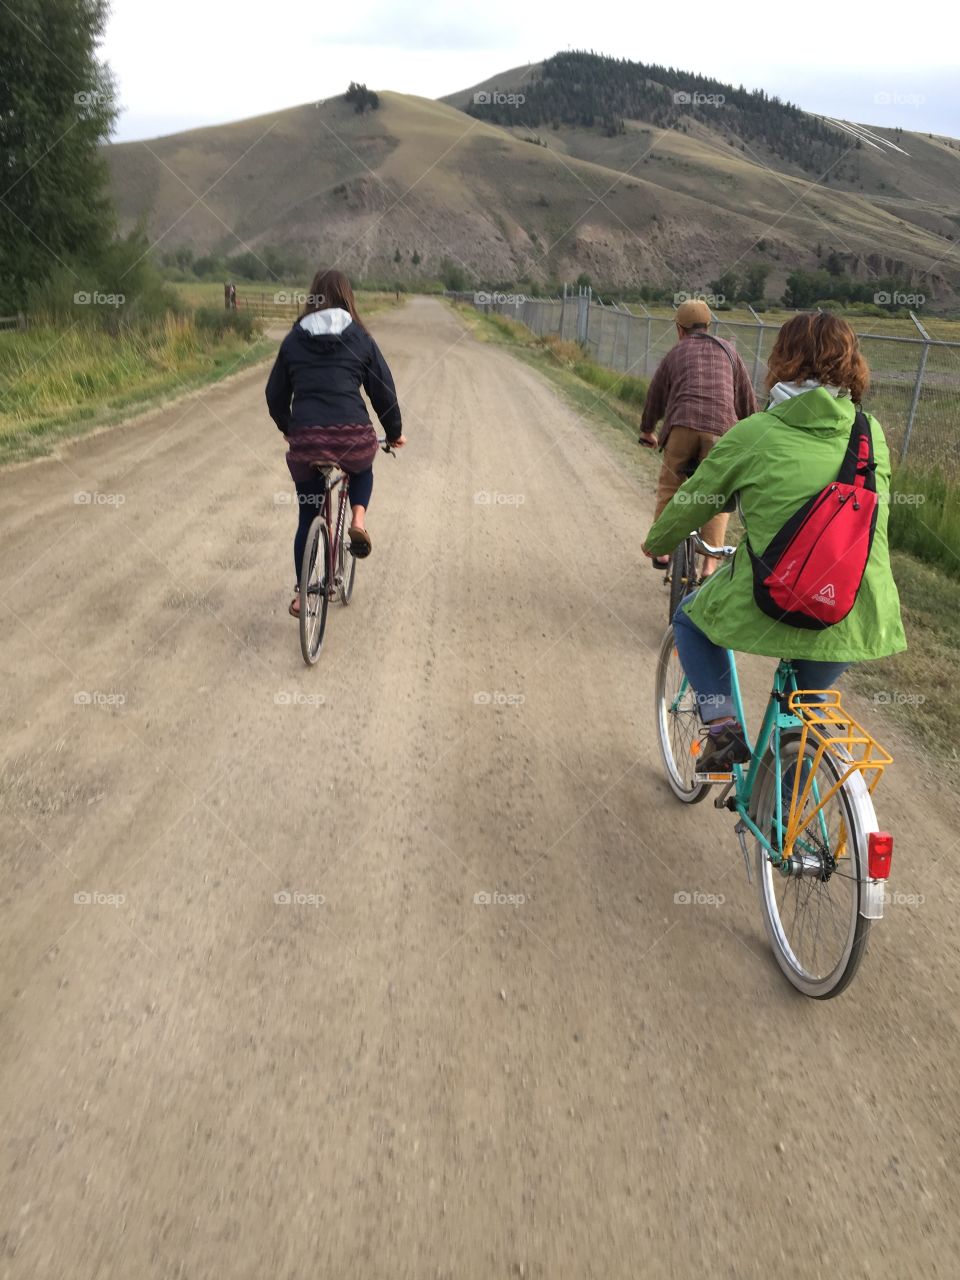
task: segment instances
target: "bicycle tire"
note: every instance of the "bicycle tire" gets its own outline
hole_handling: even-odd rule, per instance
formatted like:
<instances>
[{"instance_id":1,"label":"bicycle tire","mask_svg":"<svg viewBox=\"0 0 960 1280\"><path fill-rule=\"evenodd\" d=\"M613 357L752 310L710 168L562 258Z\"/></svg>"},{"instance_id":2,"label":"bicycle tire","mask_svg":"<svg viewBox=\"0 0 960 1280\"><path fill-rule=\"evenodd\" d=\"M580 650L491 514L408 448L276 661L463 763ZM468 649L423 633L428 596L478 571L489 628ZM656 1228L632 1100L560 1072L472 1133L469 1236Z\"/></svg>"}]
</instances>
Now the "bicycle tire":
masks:
<instances>
[{"instance_id":1,"label":"bicycle tire","mask_svg":"<svg viewBox=\"0 0 960 1280\"><path fill-rule=\"evenodd\" d=\"M352 597L357 569L357 557L351 554L349 550L349 539L344 532L339 543L338 586L339 595L342 605L349 606Z\"/></svg>"},{"instance_id":2,"label":"bicycle tire","mask_svg":"<svg viewBox=\"0 0 960 1280\"><path fill-rule=\"evenodd\" d=\"M312 522L309 529L301 570L300 587L300 636L302 655L306 664L312 666L317 662L321 651L327 618L328 602L327 582L329 563L329 537L325 513L321 512Z\"/></svg>"},{"instance_id":3,"label":"bicycle tire","mask_svg":"<svg viewBox=\"0 0 960 1280\"><path fill-rule=\"evenodd\" d=\"M845 826L848 850L839 861L841 865L849 856L849 869L836 869L825 882L814 875L786 876L775 867L758 839L755 854L761 906L767 936L780 969L795 988L813 999L835 998L850 984L864 957L872 921L861 914L867 851L867 833L877 827L871 798L860 772L854 771L827 804ZM825 901L830 902L828 926L837 922L836 900L843 916L836 961L823 972L817 972L798 953L802 945L807 909L817 894L812 963L816 963L816 952ZM757 777L753 819L765 834L774 822L776 774L772 754ZM792 899L796 913L805 884L804 919L791 942L784 919L784 906ZM830 754L823 755L817 773L824 778L824 794L842 778L841 767ZM801 739L797 735L780 743L781 767L786 773L797 764ZM808 829L806 842L815 857L817 843L824 843L819 825ZM803 758L812 762L817 747L808 740ZM831 899L826 896L830 885L839 886ZM824 819L828 828L826 846L830 846L830 822ZM842 840L843 827L839 827L834 840ZM778 902L777 887L784 888Z\"/></svg>"},{"instance_id":4,"label":"bicycle tire","mask_svg":"<svg viewBox=\"0 0 960 1280\"><path fill-rule=\"evenodd\" d=\"M683 674L675 646L672 625L665 632L658 656L655 686L655 710L658 742L669 785L677 798L688 805L703 801L712 786L708 783L693 782L697 756L692 748L695 740L699 741L699 731L702 726L692 687L687 686L679 706L673 709Z\"/></svg>"},{"instance_id":5,"label":"bicycle tire","mask_svg":"<svg viewBox=\"0 0 960 1280\"><path fill-rule=\"evenodd\" d=\"M669 571L670 575L670 593L668 622L672 624L676 611L684 597L693 590L696 580L696 554L692 538L687 538L674 550Z\"/></svg>"}]
</instances>

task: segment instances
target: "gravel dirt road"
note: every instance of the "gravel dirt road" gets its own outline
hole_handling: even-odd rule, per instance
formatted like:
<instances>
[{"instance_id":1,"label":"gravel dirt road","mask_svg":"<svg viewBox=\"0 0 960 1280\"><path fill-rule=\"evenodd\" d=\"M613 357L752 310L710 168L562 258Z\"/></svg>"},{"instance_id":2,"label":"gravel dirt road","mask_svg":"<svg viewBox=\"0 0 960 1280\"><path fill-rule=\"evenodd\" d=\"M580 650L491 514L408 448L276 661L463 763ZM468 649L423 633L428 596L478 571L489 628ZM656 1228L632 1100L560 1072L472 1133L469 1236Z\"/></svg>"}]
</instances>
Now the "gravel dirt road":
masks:
<instances>
[{"instance_id":1,"label":"gravel dirt road","mask_svg":"<svg viewBox=\"0 0 960 1280\"><path fill-rule=\"evenodd\" d=\"M677 805L665 786L652 733L653 658L663 627L663 587L638 554L652 498L535 372L471 335L440 301L417 300L374 324L400 385L410 446L397 461L380 457L370 522L375 554L360 565L353 605L333 607L320 666L304 668L288 607L294 514L279 436L264 413L262 368L0 477L0 729L0 1276L39 1280L313 1280L324 1277L956 1277L958 1265L956 864L960 813L927 764L905 747L878 794L878 811L899 840L890 905L853 988L820 1004L795 995L774 965L727 814ZM771 664L746 664L754 708ZM723 901L712 906L674 901L695 890ZM889 741L872 704L862 715Z\"/></svg>"}]
</instances>

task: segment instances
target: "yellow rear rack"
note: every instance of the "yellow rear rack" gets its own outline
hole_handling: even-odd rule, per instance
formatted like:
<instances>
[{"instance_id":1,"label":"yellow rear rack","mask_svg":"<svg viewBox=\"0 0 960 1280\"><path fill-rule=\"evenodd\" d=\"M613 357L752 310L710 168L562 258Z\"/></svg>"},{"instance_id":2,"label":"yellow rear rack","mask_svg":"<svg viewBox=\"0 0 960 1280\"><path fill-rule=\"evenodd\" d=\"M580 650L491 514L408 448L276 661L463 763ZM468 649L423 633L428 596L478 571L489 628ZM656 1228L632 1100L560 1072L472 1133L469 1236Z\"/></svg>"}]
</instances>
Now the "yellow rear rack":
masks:
<instances>
[{"instance_id":1,"label":"yellow rear rack","mask_svg":"<svg viewBox=\"0 0 960 1280\"><path fill-rule=\"evenodd\" d=\"M838 690L797 690L788 696L788 709L802 724L799 759L803 759L810 739L816 744L810 770L795 769L783 854L789 856L798 837L822 812L824 807L856 771L863 776L869 792L873 793L886 767L893 763L893 757L842 707ZM838 770L838 780L824 793L818 785L815 805L802 817L815 783L824 781L818 772L825 754L830 755ZM846 851L846 825L842 820L835 857L842 857ZM815 696L817 701L802 701Z\"/></svg>"}]
</instances>

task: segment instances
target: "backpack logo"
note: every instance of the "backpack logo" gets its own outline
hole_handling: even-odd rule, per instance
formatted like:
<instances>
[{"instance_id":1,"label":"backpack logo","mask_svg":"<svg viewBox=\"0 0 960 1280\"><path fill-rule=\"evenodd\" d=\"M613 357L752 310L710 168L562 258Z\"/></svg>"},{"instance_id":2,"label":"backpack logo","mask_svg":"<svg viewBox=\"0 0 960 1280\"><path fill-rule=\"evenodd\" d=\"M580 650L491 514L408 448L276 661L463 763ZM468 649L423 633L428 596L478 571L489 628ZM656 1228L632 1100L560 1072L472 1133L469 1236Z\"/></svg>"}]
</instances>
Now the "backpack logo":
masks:
<instances>
[{"instance_id":1,"label":"backpack logo","mask_svg":"<svg viewBox=\"0 0 960 1280\"><path fill-rule=\"evenodd\" d=\"M812 597L816 602L831 606L835 606L835 589L832 583L828 583L821 588L819 592Z\"/></svg>"}]
</instances>

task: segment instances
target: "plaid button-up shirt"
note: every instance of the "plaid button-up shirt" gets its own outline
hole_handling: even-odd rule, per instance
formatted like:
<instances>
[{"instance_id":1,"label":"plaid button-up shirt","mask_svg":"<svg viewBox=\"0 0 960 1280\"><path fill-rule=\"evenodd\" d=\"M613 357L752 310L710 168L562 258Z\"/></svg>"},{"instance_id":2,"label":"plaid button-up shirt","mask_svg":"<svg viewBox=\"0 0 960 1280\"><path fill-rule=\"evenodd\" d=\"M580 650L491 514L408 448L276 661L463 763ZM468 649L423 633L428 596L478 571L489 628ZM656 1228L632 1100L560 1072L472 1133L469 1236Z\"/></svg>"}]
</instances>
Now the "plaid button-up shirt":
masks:
<instances>
[{"instance_id":1,"label":"plaid button-up shirt","mask_svg":"<svg viewBox=\"0 0 960 1280\"><path fill-rule=\"evenodd\" d=\"M652 433L661 417L664 423L658 441L662 449L673 426L683 426L714 435L721 435L738 421L757 412L759 407L745 366L733 346L702 332L695 332L676 343L660 363L648 387L641 420L641 431Z\"/></svg>"}]
</instances>

